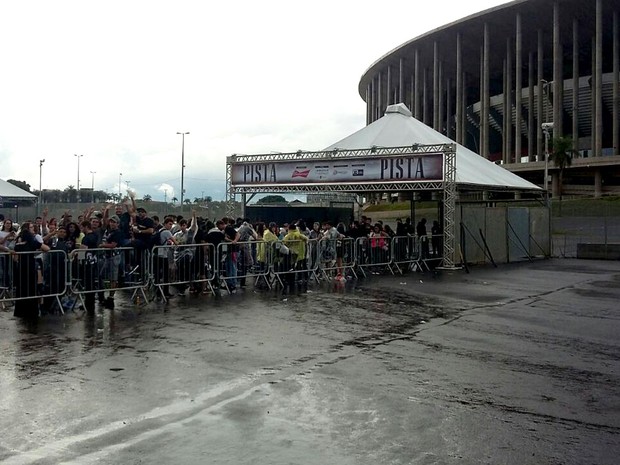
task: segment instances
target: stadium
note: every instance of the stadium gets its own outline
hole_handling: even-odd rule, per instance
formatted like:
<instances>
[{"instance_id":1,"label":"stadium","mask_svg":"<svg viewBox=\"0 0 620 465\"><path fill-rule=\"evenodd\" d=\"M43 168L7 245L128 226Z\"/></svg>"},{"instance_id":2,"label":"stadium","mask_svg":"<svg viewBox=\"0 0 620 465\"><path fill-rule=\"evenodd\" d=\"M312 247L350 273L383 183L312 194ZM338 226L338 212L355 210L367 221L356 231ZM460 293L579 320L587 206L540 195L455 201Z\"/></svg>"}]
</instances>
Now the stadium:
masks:
<instances>
[{"instance_id":1,"label":"stadium","mask_svg":"<svg viewBox=\"0 0 620 465\"><path fill-rule=\"evenodd\" d=\"M620 46L619 42L620 2L613 0L516 0L472 15L431 31L402 44L373 63L359 80L359 92L366 105L366 124L371 124L383 116L388 105L404 103L417 119L475 152L540 186L545 187L545 154L551 150L555 138L567 138L573 154L572 163L564 169L560 187L560 171L551 160L547 165L552 196L563 194L596 196L620 194Z\"/></svg>"}]
</instances>

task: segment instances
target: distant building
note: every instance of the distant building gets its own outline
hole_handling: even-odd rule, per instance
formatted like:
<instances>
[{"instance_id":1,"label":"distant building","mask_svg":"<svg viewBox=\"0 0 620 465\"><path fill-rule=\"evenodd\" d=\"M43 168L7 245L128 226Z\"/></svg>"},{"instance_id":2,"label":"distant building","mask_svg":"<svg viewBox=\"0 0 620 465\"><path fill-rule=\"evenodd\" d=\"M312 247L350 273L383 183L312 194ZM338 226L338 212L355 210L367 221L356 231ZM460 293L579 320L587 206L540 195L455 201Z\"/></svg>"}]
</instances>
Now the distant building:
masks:
<instances>
[{"instance_id":1,"label":"distant building","mask_svg":"<svg viewBox=\"0 0 620 465\"><path fill-rule=\"evenodd\" d=\"M405 43L380 58L362 75L358 90L367 107L367 125L381 117L388 105L403 102L412 110L414 117L474 151L537 184L543 185L545 137L541 124L553 122L554 128L550 137L571 136L579 154L564 174L564 192L600 195L620 192L620 3L616 0L517 0L470 16L424 34ZM553 193L559 192L557 168L549 162Z\"/></svg>"}]
</instances>

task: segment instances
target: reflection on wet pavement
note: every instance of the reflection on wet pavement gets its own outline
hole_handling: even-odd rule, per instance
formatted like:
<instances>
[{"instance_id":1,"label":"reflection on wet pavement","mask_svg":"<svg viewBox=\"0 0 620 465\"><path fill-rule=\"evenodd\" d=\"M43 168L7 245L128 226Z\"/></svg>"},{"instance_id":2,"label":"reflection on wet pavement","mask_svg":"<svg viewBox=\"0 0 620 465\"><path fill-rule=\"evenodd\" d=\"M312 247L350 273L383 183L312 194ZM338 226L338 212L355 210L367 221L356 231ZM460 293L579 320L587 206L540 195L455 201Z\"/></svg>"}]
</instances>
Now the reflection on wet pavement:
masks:
<instances>
[{"instance_id":1,"label":"reflection on wet pavement","mask_svg":"<svg viewBox=\"0 0 620 465\"><path fill-rule=\"evenodd\" d=\"M0 446L2 463L271 463L276 464L373 463L615 463L620 426L613 413L618 401L620 349L613 334L619 320L615 303L620 294L613 274L579 272L577 266L564 272L561 281L549 277L548 264L515 271L509 280L496 270L483 276L405 277L354 281L342 286L324 285L296 295L248 291L220 297L189 296L138 307L120 298L115 310L99 308L92 316L81 312L60 316L46 316L34 328L26 326L0 313L0 424L4 433ZM605 291L596 297L596 311L587 303L596 289ZM462 282L471 283L470 291L462 291Z\"/></svg>"}]
</instances>

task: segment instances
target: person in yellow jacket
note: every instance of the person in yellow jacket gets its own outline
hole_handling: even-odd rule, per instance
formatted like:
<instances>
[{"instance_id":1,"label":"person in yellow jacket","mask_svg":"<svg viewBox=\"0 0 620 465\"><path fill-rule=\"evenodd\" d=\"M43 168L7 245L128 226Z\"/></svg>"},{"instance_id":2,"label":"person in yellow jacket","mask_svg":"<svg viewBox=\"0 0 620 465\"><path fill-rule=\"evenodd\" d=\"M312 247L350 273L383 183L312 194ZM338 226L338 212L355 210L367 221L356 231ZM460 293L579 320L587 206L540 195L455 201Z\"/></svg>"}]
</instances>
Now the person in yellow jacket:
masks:
<instances>
[{"instance_id":1,"label":"person in yellow jacket","mask_svg":"<svg viewBox=\"0 0 620 465\"><path fill-rule=\"evenodd\" d=\"M265 289L270 287L268 280L268 277L270 272L269 267L273 264L274 246L278 239L274 231L277 230L277 225L272 222L267 229L263 223L259 223L256 230L257 234L257 253L256 257L259 269L259 275L256 280L255 287L259 289Z\"/></svg>"},{"instance_id":2,"label":"person in yellow jacket","mask_svg":"<svg viewBox=\"0 0 620 465\"><path fill-rule=\"evenodd\" d=\"M274 249L274 245L278 240L278 228L276 223L272 222L269 225L268 229L264 230L262 238L262 243L259 243L257 254L257 260L267 266L272 264L273 260Z\"/></svg>"},{"instance_id":3,"label":"person in yellow jacket","mask_svg":"<svg viewBox=\"0 0 620 465\"><path fill-rule=\"evenodd\" d=\"M290 272L286 277L286 281L291 289L294 287L295 279L295 273L298 272L303 283L307 283L307 261L306 252L308 237L305 236L293 223L289 225L288 231L283 240L284 245L290 250L289 256Z\"/></svg>"}]
</instances>

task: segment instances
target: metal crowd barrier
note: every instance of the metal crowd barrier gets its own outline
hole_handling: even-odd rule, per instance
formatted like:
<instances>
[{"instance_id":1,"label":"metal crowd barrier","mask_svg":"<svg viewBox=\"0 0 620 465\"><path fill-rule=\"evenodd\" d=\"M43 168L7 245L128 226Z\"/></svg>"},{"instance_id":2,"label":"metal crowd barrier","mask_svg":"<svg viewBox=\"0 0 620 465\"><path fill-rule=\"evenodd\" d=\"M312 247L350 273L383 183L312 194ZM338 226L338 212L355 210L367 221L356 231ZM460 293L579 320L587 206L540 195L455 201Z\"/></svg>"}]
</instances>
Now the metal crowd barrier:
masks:
<instances>
[{"instance_id":1,"label":"metal crowd barrier","mask_svg":"<svg viewBox=\"0 0 620 465\"><path fill-rule=\"evenodd\" d=\"M237 284L244 288L248 280L252 280L255 286L263 286L271 289L273 285L273 266L277 252L274 246L281 241L269 242L252 240L250 241L239 241L234 244L227 242L219 243L217 250L217 268L218 284L230 293L236 289Z\"/></svg>"},{"instance_id":2,"label":"metal crowd barrier","mask_svg":"<svg viewBox=\"0 0 620 465\"><path fill-rule=\"evenodd\" d=\"M217 282L218 272L218 263L215 259L214 248L212 244L185 244L181 245L169 245L153 247L150 273L152 278L152 283L155 290L155 297L160 296L164 301L168 300L170 285L184 292L187 287L196 290L200 286L200 292L205 293L208 289L210 293L215 294L214 284L220 286Z\"/></svg>"},{"instance_id":3,"label":"metal crowd barrier","mask_svg":"<svg viewBox=\"0 0 620 465\"><path fill-rule=\"evenodd\" d=\"M273 266L275 258L279 252L276 249L277 240L271 241L258 240L255 245L256 253L254 268L256 273L255 286L260 289L272 289L275 278L273 274Z\"/></svg>"},{"instance_id":4,"label":"metal crowd barrier","mask_svg":"<svg viewBox=\"0 0 620 465\"><path fill-rule=\"evenodd\" d=\"M95 296L122 290L133 290L131 300L149 302L146 291L152 290L166 302L169 285L182 289L200 286L200 291L214 293L222 287L231 293L239 281L252 279L254 287L272 289L275 284L284 287L295 282L308 283L312 278L319 282L319 276L330 279L334 273L357 275L356 270L366 276L367 269L376 274L386 271L402 273L406 270L430 270L429 262L439 259L443 236L431 238L432 254L429 248L429 239L410 236L391 237L326 239L301 241L250 241L233 244L223 242L216 248L211 244L195 244L156 246L150 251L125 247L119 248L77 249L68 256L64 251L54 250L47 252L0 252L0 305L4 308L12 302L20 299L39 298L51 309L56 304L60 312L64 313L61 298L70 299L63 307L73 309L79 301L86 308L94 302Z\"/></svg>"},{"instance_id":5,"label":"metal crowd barrier","mask_svg":"<svg viewBox=\"0 0 620 465\"><path fill-rule=\"evenodd\" d=\"M240 252L240 244L234 244L227 242L223 242L218 245L216 256L216 273L218 278L216 282L217 287L223 287L230 293L236 289L238 276L238 266L237 262ZM247 271L243 270L241 278L247 278Z\"/></svg>"},{"instance_id":6,"label":"metal crowd barrier","mask_svg":"<svg viewBox=\"0 0 620 465\"><path fill-rule=\"evenodd\" d=\"M0 303L4 309L9 302L31 299L39 299L39 303L50 312L56 304L60 312L64 314L61 298L66 293L68 286L68 271L67 266L68 262L66 252L59 250L51 250L47 252L36 251L30 252L0 252Z\"/></svg>"},{"instance_id":7,"label":"metal crowd barrier","mask_svg":"<svg viewBox=\"0 0 620 465\"><path fill-rule=\"evenodd\" d=\"M380 274L387 269L393 274L391 255L391 241L389 237L362 237L356 239L356 248L357 258L356 265L366 277L366 269L370 269L371 274Z\"/></svg>"},{"instance_id":8,"label":"metal crowd barrier","mask_svg":"<svg viewBox=\"0 0 620 465\"><path fill-rule=\"evenodd\" d=\"M115 248L99 248L77 249L70 253L70 285L69 290L71 295L75 297L69 309L73 309L79 300L86 309L94 304L95 294L102 301L106 291L111 298L117 290L134 290L130 300L139 300L138 295L142 297L144 302L148 300L145 291L148 287L151 279L150 266L151 253L130 247L119 247Z\"/></svg>"},{"instance_id":9,"label":"metal crowd barrier","mask_svg":"<svg viewBox=\"0 0 620 465\"><path fill-rule=\"evenodd\" d=\"M284 239L276 242L272 245L272 258L271 267L272 283L279 283L283 288L287 286L292 287L299 281L301 285L306 285L313 278L318 281L317 273L319 269L320 263L318 256L320 248L316 239L300 240L288 240Z\"/></svg>"},{"instance_id":10,"label":"metal crowd barrier","mask_svg":"<svg viewBox=\"0 0 620 465\"><path fill-rule=\"evenodd\" d=\"M412 265L418 261L419 255L419 251L418 242L414 236L394 236L392 240L391 248L392 252L392 265L401 275L404 269L411 269Z\"/></svg>"},{"instance_id":11,"label":"metal crowd barrier","mask_svg":"<svg viewBox=\"0 0 620 465\"><path fill-rule=\"evenodd\" d=\"M335 272L337 278L339 277L346 278L347 270L356 278L358 277L355 271L356 263L356 242L354 238L349 238L327 239L324 238L319 241L319 248L320 252L319 259L321 274L327 279L331 279Z\"/></svg>"}]
</instances>

